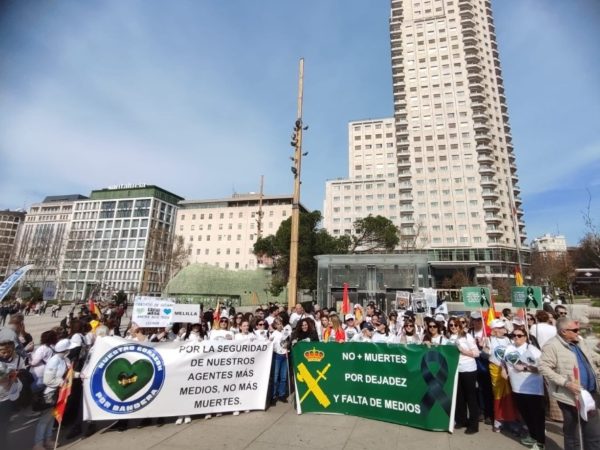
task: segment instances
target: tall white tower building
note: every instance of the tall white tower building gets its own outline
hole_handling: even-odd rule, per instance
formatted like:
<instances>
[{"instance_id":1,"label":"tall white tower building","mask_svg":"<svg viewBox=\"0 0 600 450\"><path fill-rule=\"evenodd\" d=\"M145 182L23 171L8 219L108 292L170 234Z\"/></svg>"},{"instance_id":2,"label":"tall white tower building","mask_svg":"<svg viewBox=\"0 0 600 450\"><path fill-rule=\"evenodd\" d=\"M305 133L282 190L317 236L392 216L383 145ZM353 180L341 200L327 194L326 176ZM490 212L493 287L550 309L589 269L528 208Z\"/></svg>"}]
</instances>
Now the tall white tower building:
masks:
<instances>
[{"instance_id":1,"label":"tall white tower building","mask_svg":"<svg viewBox=\"0 0 600 450\"><path fill-rule=\"evenodd\" d=\"M469 259L493 262L516 262L516 249L526 240L515 159L491 6L489 0L391 0L390 30L395 124L399 183L411 188L410 193L401 204L406 206L401 217L401 232L406 235L416 234L416 238L425 248L445 250L442 260L457 261ZM506 268L484 266L476 271L480 275L504 272ZM460 249L491 249L479 255L473 255Z\"/></svg>"}]
</instances>

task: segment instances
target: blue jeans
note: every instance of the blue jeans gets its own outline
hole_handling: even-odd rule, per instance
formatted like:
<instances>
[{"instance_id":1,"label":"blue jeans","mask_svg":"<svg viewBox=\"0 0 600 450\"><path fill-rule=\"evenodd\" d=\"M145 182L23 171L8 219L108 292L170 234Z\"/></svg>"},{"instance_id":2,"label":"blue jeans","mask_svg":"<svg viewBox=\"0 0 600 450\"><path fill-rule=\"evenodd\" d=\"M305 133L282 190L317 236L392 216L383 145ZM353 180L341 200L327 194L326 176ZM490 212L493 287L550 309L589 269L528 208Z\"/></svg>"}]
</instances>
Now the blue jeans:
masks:
<instances>
[{"instance_id":1,"label":"blue jeans","mask_svg":"<svg viewBox=\"0 0 600 450\"><path fill-rule=\"evenodd\" d=\"M36 426L34 438L34 444L42 444L46 440L51 440L53 432L54 416L53 414L54 408L49 408L41 415Z\"/></svg>"},{"instance_id":2,"label":"blue jeans","mask_svg":"<svg viewBox=\"0 0 600 450\"><path fill-rule=\"evenodd\" d=\"M275 353L274 356L274 370L273 393L273 398L277 398L286 397L286 393L288 370L288 364L286 355L282 355Z\"/></svg>"}]
</instances>

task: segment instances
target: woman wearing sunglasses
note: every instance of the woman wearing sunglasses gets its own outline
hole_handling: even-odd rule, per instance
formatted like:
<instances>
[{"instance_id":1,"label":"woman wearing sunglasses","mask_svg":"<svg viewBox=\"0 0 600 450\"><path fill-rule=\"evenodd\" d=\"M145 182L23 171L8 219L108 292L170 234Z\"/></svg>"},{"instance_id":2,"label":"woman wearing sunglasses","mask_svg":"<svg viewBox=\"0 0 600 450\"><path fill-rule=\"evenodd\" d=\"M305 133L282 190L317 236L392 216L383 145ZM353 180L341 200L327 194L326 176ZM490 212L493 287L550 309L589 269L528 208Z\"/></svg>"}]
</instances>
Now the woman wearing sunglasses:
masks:
<instances>
[{"instance_id":1,"label":"woman wearing sunglasses","mask_svg":"<svg viewBox=\"0 0 600 450\"><path fill-rule=\"evenodd\" d=\"M479 357L479 350L473 337L465 330L457 317L451 317L448 322L449 338L449 342L457 347L460 353L458 367L458 378L456 400L455 415L456 429L466 427L465 434L474 434L478 432L479 422L479 413L477 383L477 366L475 358Z\"/></svg>"},{"instance_id":2,"label":"woman wearing sunglasses","mask_svg":"<svg viewBox=\"0 0 600 450\"><path fill-rule=\"evenodd\" d=\"M444 335L444 329L443 324L432 319L427 322L424 336L423 343L437 345L444 345L448 343L448 339Z\"/></svg>"},{"instance_id":3,"label":"woman wearing sunglasses","mask_svg":"<svg viewBox=\"0 0 600 450\"><path fill-rule=\"evenodd\" d=\"M414 321L406 319L402 328L400 332L399 342L405 344L420 344L421 340L416 330L416 326Z\"/></svg>"},{"instance_id":4,"label":"woman wearing sunglasses","mask_svg":"<svg viewBox=\"0 0 600 450\"><path fill-rule=\"evenodd\" d=\"M520 327L514 329L512 344L507 346L504 359L507 368L514 399L518 410L529 431L529 435L521 440L522 444L535 449L543 449L545 444L545 417L544 384L543 377L538 373L537 362L541 355L540 350L529 343L526 332Z\"/></svg>"}]
</instances>

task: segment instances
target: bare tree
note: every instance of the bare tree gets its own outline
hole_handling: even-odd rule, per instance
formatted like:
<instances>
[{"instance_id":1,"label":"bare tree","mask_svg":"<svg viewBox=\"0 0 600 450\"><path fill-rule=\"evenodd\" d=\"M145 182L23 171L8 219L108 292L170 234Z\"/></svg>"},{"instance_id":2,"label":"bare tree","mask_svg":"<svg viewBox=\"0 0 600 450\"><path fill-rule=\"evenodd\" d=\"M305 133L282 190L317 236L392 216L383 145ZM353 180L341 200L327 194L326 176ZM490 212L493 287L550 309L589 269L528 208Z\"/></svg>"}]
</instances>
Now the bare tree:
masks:
<instances>
[{"instance_id":1,"label":"bare tree","mask_svg":"<svg viewBox=\"0 0 600 450\"><path fill-rule=\"evenodd\" d=\"M171 278L177 274L187 263L189 255L191 251L191 244L186 246L182 236L175 236L167 229L163 227L155 227L150 229L146 246L146 260L143 273L142 286L141 293L147 293L155 290L163 292ZM156 283L156 289L151 289L151 283Z\"/></svg>"},{"instance_id":2,"label":"bare tree","mask_svg":"<svg viewBox=\"0 0 600 450\"><path fill-rule=\"evenodd\" d=\"M591 193L588 188L588 202L586 210L583 213L583 219L587 232L581 240L580 243L580 249L583 258L588 260L596 267L600 267L600 228L591 215L591 208L592 198Z\"/></svg>"}]
</instances>

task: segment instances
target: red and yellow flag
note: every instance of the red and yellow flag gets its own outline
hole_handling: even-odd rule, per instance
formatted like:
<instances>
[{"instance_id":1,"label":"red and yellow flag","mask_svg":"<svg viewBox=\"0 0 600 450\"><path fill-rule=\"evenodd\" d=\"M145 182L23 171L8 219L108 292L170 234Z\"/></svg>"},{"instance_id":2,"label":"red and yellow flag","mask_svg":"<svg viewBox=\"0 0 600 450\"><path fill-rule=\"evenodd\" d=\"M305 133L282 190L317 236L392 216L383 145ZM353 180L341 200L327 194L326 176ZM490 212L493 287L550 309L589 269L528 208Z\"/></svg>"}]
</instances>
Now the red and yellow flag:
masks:
<instances>
[{"instance_id":1,"label":"red and yellow flag","mask_svg":"<svg viewBox=\"0 0 600 450\"><path fill-rule=\"evenodd\" d=\"M58 423L62 422L63 417L67 402L71 392L73 377L73 369L71 365L67 372L65 380L59 391L57 402L53 413L55 418Z\"/></svg>"},{"instance_id":2,"label":"red and yellow flag","mask_svg":"<svg viewBox=\"0 0 600 450\"><path fill-rule=\"evenodd\" d=\"M349 299L349 287L348 283L343 283L343 298L341 312L343 315L348 314L351 312Z\"/></svg>"},{"instance_id":3,"label":"red and yellow flag","mask_svg":"<svg viewBox=\"0 0 600 450\"><path fill-rule=\"evenodd\" d=\"M523 286L523 277L521 272L518 266L516 267L515 268L515 285L518 286Z\"/></svg>"}]
</instances>

